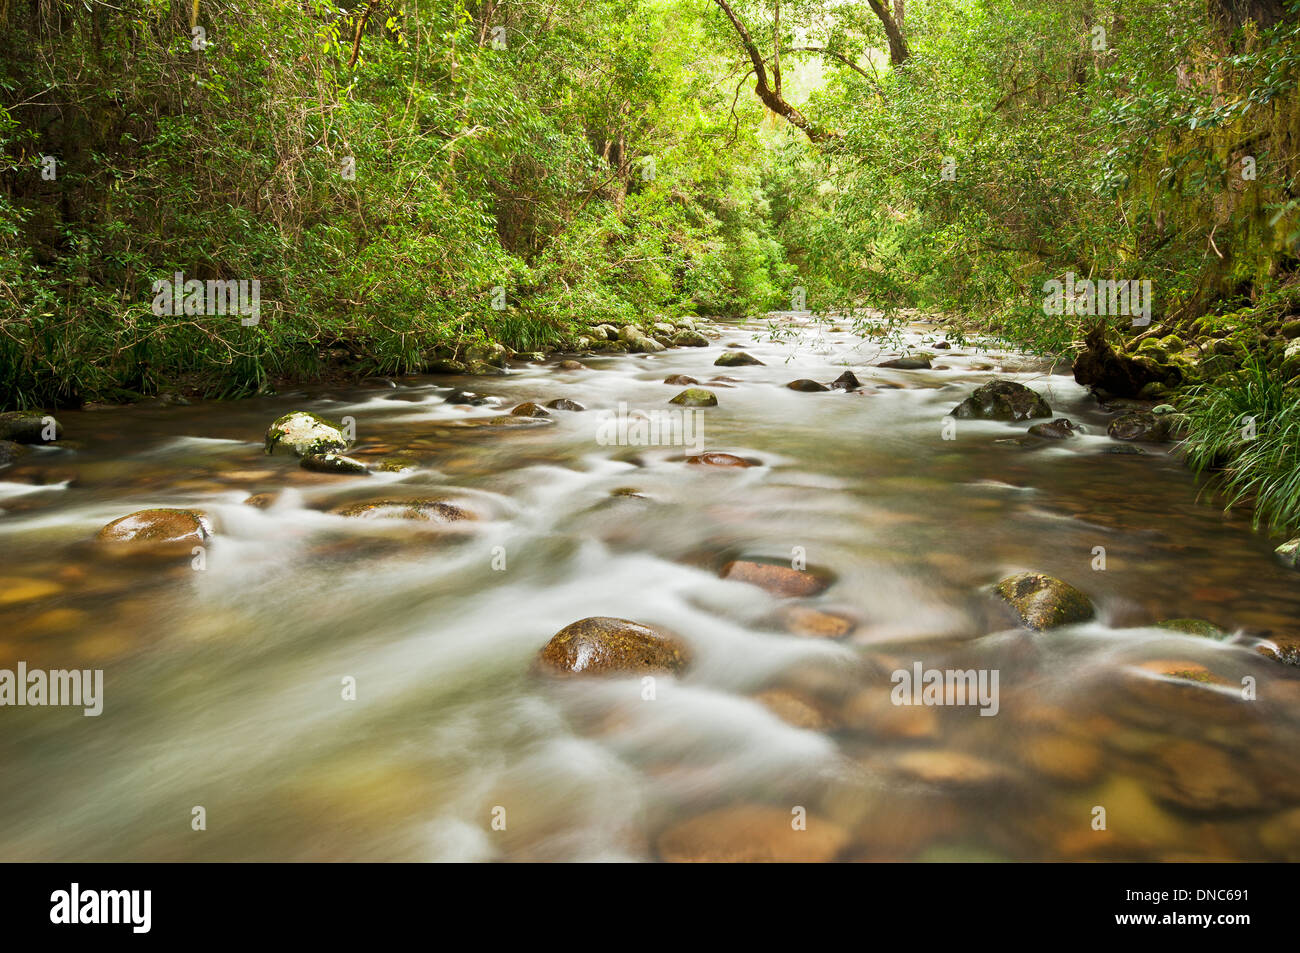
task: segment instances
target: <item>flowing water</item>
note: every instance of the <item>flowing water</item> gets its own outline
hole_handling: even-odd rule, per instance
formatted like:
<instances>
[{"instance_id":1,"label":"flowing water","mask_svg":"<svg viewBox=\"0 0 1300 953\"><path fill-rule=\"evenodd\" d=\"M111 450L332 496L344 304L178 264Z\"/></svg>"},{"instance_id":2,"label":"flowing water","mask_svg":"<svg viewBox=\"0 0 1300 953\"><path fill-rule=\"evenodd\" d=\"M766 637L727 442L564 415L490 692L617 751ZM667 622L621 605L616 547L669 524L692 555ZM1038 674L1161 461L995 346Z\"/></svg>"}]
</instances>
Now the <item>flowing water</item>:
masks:
<instances>
[{"instance_id":1,"label":"flowing water","mask_svg":"<svg viewBox=\"0 0 1300 953\"><path fill-rule=\"evenodd\" d=\"M715 856L719 837L737 850L821 859L1300 859L1300 671L1259 651L1293 634L1300 603L1295 574L1274 563L1270 541L1208 502L1167 447L1112 455L1105 414L1067 374L1004 352L954 345L928 371L872 368L898 348L786 314L775 336L759 325L723 328L713 347L583 358L586 369L517 364L503 377L427 377L230 403L116 408L60 413L65 439L0 472L0 668L104 670L104 713L50 707L0 708L0 858L7 860L647 860L671 854ZM616 616L678 632L694 659L682 678L545 678L532 669L537 651L562 627L588 616ZM359 459L400 456L411 469L359 478L308 473L287 456L264 456L261 437L274 418L298 408L356 421ZM109 520L149 506L201 508L217 529L203 564L109 557L92 540ZM1027 383L1088 432L1035 448L996 441L1023 434L1026 424L942 419L973 388L998 376ZM1053 574L1081 588L1097 606L1096 620L1036 635L1013 625L987 591L992 582L1022 568ZM719 406L700 411L701 447L611 445L602 412L669 410L669 374L689 374L718 394ZM921 667L997 672L997 707L893 705L893 672ZM743 556L805 562L834 576L824 594L793 602L718 575L724 562ZM419 497L453 500L478 517L455 525L343 518L326 511L345 500ZM517 403L566 397L586 406L531 428L483 425ZM786 630L792 604L827 610L857 623L846 639L813 638ZM849 368L867 385L859 392L799 393L783 386L796 377L830 381ZM1152 627L1158 619L1203 617L1235 633L1222 641ZM684 462L700 448L746 456L759 465L734 470ZM720 344L741 343L763 366L714 367ZM497 397L480 407L445 402L452 385ZM916 325L907 343L936 342L942 334ZM247 505L254 493L277 493L270 505Z\"/></svg>"}]
</instances>

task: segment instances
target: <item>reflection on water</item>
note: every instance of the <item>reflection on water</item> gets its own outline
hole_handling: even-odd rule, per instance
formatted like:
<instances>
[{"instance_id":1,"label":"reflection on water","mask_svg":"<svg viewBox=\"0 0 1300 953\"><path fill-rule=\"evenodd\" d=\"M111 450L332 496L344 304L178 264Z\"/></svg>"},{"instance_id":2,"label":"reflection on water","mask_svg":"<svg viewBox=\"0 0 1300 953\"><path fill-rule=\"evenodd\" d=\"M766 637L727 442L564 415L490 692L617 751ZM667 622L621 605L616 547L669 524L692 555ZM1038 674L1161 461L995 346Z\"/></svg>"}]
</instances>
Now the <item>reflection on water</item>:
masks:
<instances>
[{"instance_id":1,"label":"reflection on water","mask_svg":"<svg viewBox=\"0 0 1300 953\"><path fill-rule=\"evenodd\" d=\"M715 368L719 347L584 358L585 369L523 364L499 378L434 378L228 404L123 408L62 414L64 448L35 450L0 476L0 668L103 668L106 700L100 718L58 708L0 708L0 857L7 860L674 859L769 856L799 859L1300 859L1300 672L1258 652L1261 639L1293 638L1300 601L1294 575L1274 564L1269 541L1202 501L1190 475L1159 446L1133 457L1106 453L1105 414L1068 378L1020 358L954 346L920 372L869 367L897 353L846 333L812 328L777 344L756 329L728 329L715 344L740 343L764 365ZM651 701L638 678L543 680L529 672L537 650L565 624L598 614L631 619L679 632L695 658L683 679L659 678ZM703 447L758 462L730 468L685 463L697 447L612 445L596 436L602 411L668 409L670 374L691 375L718 395L719 406L702 410ZM942 439L942 418L971 388L998 375L1029 383L1088 433L1034 449L999 442L1025 425L960 420L954 440ZM149 506L201 508L217 528L202 572L181 561L110 557L90 542L105 522ZM261 450L267 424L293 408L357 420L357 458L406 468L361 478L314 474ZM1038 635L1012 628L984 589L1021 568L1051 573L1077 585L1097 604L1097 620ZM893 705L892 672L922 668L998 671L999 708ZM723 563L741 556L806 561L836 580L823 594L793 602L718 576ZM458 523L346 519L326 511L348 500L434 498L455 502L478 518ZM518 401L582 403L535 427L486 424ZM854 621L847 639L811 638L791 613L814 608ZM848 367L867 385L861 392L802 393L783 386L798 377L830 382ZM1235 633L1223 642L1152 627L1163 618L1203 618ZM500 398L477 406L444 401L452 385ZM206 809L206 831L191 830L194 807Z\"/></svg>"}]
</instances>

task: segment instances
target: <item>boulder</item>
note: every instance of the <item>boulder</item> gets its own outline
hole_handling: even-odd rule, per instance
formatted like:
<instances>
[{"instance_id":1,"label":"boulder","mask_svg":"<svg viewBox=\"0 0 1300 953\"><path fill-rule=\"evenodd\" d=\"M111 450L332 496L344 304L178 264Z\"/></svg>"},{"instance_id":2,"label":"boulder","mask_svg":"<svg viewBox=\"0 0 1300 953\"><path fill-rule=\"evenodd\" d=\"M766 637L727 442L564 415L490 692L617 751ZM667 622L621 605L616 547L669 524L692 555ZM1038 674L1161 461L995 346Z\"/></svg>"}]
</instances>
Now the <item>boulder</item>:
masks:
<instances>
[{"instance_id":1,"label":"boulder","mask_svg":"<svg viewBox=\"0 0 1300 953\"><path fill-rule=\"evenodd\" d=\"M846 371L842 375L832 382L831 387L835 389L854 390L861 387L860 382L852 372Z\"/></svg>"},{"instance_id":2,"label":"boulder","mask_svg":"<svg viewBox=\"0 0 1300 953\"><path fill-rule=\"evenodd\" d=\"M18 411L12 412L0 413L0 439L22 444L40 444L57 441L62 438L62 426L53 416L38 413Z\"/></svg>"},{"instance_id":3,"label":"boulder","mask_svg":"<svg viewBox=\"0 0 1300 953\"><path fill-rule=\"evenodd\" d=\"M1148 382L1163 381L1165 376L1153 361L1131 356L1117 351L1105 341L1105 325L1097 325L1085 338L1085 348L1074 360L1072 370L1076 381L1106 395L1116 397L1135 397Z\"/></svg>"},{"instance_id":4,"label":"boulder","mask_svg":"<svg viewBox=\"0 0 1300 953\"><path fill-rule=\"evenodd\" d=\"M685 461L689 464L722 467L746 468L758 465L753 462L741 457L731 454L719 452L707 452L697 455L688 456Z\"/></svg>"},{"instance_id":5,"label":"boulder","mask_svg":"<svg viewBox=\"0 0 1300 953\"><path fill-rule=\"evenodd\" d=\"M929 357L902 357L879 363L875 366L886 368L911 370L926 369L931 369L931 361Z\"/></svg>"},{"instance_id":6,"label":"boulder","mask_svg":"<svg viewBox=\"0 0 1300 953\"><path fill-rule=\"evenodd\" d=\"M829 386L807 379L801 379L790 382L786 386L790 389L801 392L824 392L830 390Z\"/></svg>"},{"instance_id":7,"label":"boulder","mask_svg":"<svg viewBox=\"0 0 1300 953\"><path fill-rule=\"evenodd\" d=\"M205 515L198 511L184 509L154 508L135 512L108 523L97 534L97 541L115 546L129 546L133 548L190 550L193 546L205 543L212 537L211 527Z\"/></svg>"},{"instance_id":8,"label":"boulder","mask_svg":"<svg viewBox=\"0 0 1300 953\"><path fill-rule=\"evenodd\" d=\"M18 459L30 452L25 446L16 442L8 440L0 440L0 467L4 467L10 465Z\"/></svg>"},{"instance_id":9,"label":"boulder","mask_svg":"<svg viewBox=\"0 0 1300 953\"><path fill-rule=\"evenodd\" d=\"M1051 408L1038 393L1019 383L1007 380L995 380L978 388L951 411L951 415L960 419L980 419L1021 420L1052 416Z\"/></svg>"},{"instance_id":10,"label":"boulder","mask_svg":"<svg viewBox=\"0 0 1300 953\"><path fill-rule=\"evenodd\" d=\"M270 427L265 434L265 451L268 455L282 448L299 457L308 455L342 451L347 449L348 443L340 425L308 412L292 412L279 418Z\"/></svg>"},{"instance_id":11,"label":"boulder","mask_svg":"<svg viewBox=\"0 0 1300 953\"><path fill-rule=\"evenodd\" d=\"M551 417L550 413L545 409L534 402L525 402L515 406L510 412L510 416L519 417L540 418Z\"/></svg>"},{"instance_id":12,"label":"boulder","mask_svg":"<svg viewBox=\"0 0 1300 953\"><path fill-rule=\"evenodd\" d=\"M547 403L546 407L550 409L567 411L572 412L580 412L586 410L585 406L566 398L558 398Z\"/></svg>"},{"instance_id":13,"label":"boulder","mask_svg":"<svg viewBox=\"0 0 1300 953\"><path fill-rule=\"evenodd\" d=\"M456 504L434 499L414 499L410 500L375 500L341 504L331 509L330 513L350 518L371 519L400 519L444 523L476 519L475 515Z\"/></svg>"},{"instance_id":14,"label":"boulder","mask_svg":"<svg viewBox=\"0 0 1300 953\"><path fill-rule=\"evenodd\" d=\"M672 398L669 402L673 404L690 407L700 407L717 406L718 402L715 394L710 391L699 388L688 388Z\"/></svg>"},{"instance_id":15,"label":"boulder","mask_svg":"<svg viewBox=\"0 0 1300 953\"><path fill-rule=\"evenodd\" d=\"M331 452L318 454L307 454L301 458L300 466L304 469L314 472L345 475L367 475L370 471L365 464L355 459L335 453Z\"/></svg>"},{"instance_id":16,"label":"boulder","mask_svg":"<svg viewBox=\"0 0 1300 953\"><path fill-rule=\"evenodd\" d=\"M731 367L751 365L763 365L763 362L742 351L726 351L717 358L714 363L717 366Z\"/></svg>"},{"instance_id":17,"label":"boulder","mask_svg":"<svg viewBox=\"0 0 1300 953\"><path fill-rule=\"evenodd\" d=\"M1073 437L1078 429L1071 421L1065 418L1059 418L1046 423L1034 424L1028 428L1028 434L1035 437L1054 439L1061 439Z\"/></svg>"},{"instance_id":18,"label":"boulder","mask_svg":"<svg viewBox=\"0 0 1300 953\"><path fill-rule=\"evenodd\" d=\"M1115 439L1126 441L1151 442L1157 443L1166 441L1170 438L1171 420L1169 415L1157 415L1147 411L1125 413L1111 421L1108 426L1108 435Z\"/></svg>"},{"instance_id":19,"label":"boulder","mask_svg":"<svg viewBox=\"0 0 1300 953\"><path fill-rule=\"evenodd\" d=\"M709 345L709 339L700 332L692 330L681 330L674 334L671 339L673 345L679 347L705 347Z\"/></svg>"},{"instance_id":20,"label":"boulder","mask_svg":"<svg viewBox=\"0 0 1300 953\"><path fill-rule=\"evenodd\" d=\"M1040 631L1094 618L1095 611L1089 599L1079 590L1057 578L1040 573L1022 572L1001 580L994 588L995 594L1011 606L1027 628Z\"/></svg>"},{"instance_id":21,"label":"boulder","mask_svg":"<svg viewBox=\"0 0 1300 953\"><path fill-rule=\"evenodd\" d=\"M537 660L538 667L547 672L564 675L592 675L659 672L673 674L683 671L689 662L689 655L685 647L675 636L635 622L611 617L590 617L572 623L553 636L540 651Z\"/></svg>"}]
</instances>

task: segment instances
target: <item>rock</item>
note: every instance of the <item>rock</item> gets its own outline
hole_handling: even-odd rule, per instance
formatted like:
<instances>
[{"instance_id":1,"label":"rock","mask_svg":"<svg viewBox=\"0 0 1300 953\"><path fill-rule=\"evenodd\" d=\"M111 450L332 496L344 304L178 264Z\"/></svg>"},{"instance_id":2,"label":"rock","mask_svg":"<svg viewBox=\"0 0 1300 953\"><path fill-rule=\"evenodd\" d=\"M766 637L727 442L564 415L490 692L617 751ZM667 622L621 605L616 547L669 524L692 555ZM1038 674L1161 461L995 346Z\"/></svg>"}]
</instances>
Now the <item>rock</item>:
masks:
<instances>
[{"instance_id":1,"label":"rock","mask_svg":"<svg viewBox=\"0 0 1300 953\"><path fill-rule=\"evenodd\" d=\"M13 605L40 600L59 593L63 591L63 586L51 580L6 576L0 576L0 605Z\"/></svg>"},{"instance_id":2,"label":"rock","mask_svg":"<svg viewBox=\"0 0 1300 953\"><path fill-rule=\"evenodd\" d=\"M0 413L0 440L9 441L21 444L40 444L57 441L62 438L63 430L61 425L53 416L37 413L16 411Z\"/></svg>"},{"instance_id":3,"label":"rock","mask_svg":"<svg viewBox=\"0 0 1300 953\"><path fill-rule=\"evenodd\" d=\"M1059 418L1049 422L1032 425L1028 430L1028 434L1035 437L1055 439L1073 438L1078 428L1069 420L1065 418Z\"/></svg>"},{"instance_id":4,"label":"rock","mask_svg":"<svg viewBox=\"0 0 1300 953\"><path fill-rule=\"evenodd\" d=\"M1039 394L1019 383L1007 380L995 380L978 388L967 398L951 411L951 415L960 419L984 419L1017 420L1052 416L1051 408Z\"/></svg>"},{"instance_id":5,"label":"rock","mask_svg":"<svg viewBox=\"0 0 1300 953\"><path fill-rule=\"evenodd\" d=\"M925 783L947 787L983 787L1003 779L1004 773L996 764L960 750L926 750L908 751L894 759L895 769L905 777Z\"/></svg>"},{"instance_id":6,"label":"rock","mask_svg":"<svg viewBox=\"0 0 1300 953\"><path fill-rule=\"evenodd\" d=\"M525 402L515 406L510 412L510 416L519 417L540 418L551 417L550 413L539 405L533 402Z\"/></svg>"},{"instance_id":7,"label":"rock","mask_svg":"<svg viewBox=\"0 0 1300 953\"><path fill-rule=\"evenodd\" d=\"M789 808L750 804L723 808L681 822L664 831L657 840L657 851L662 860L669 862L742 863L822 863L834 861L849 842L850 836L844 829L829 821L813 816L807 818L806 829L798 830L793 827L795 816Z\"/></svg>"},{"instance_id":8,"label":"rock","mask_svg":"<svg viewBox=\"0 0 1300 953\"><path fill-rule=\"evenodd\" d=\"M731 367L751 365L762 365L764 363L742 351L726 351L717 358L714 363L717 366Z\"/></svg>"},{"instance_id":9,"label":"rock","mask_svg":"<svg viewBox=\"0 0 1300 953\"><path fill-rule=\"evenodd\" d=\"M562 675L660 672L674 674L683 671L689 662L689 655L683 644L674 636L632 621L608 617L591 617L569 624L549 640L538 655L538 666L547 671Z\"/></svg>"},{"instance_id":10,"label":"rock","mask_svg":"<svg viewBox=\"0 0 1300 953\"><path fill-rule=\"evenodd\" d=\"M473 361L465 368L465 373L472 376L501 376L507 372L500 367L485 361Z\"/></svg>"},{"instance_id":11,"label":"rock","mask_svg":"<svg viewBox=\"0 0 1300 953\"><path fill-rule=\"evenodd\" d=\"M682 330L674 334L671 339L673 345L679 347L705 347L709 345L709 339L703 334L697 331L691 330Z\"/></svg>"},{"instance_id":12,"label":"rock","mask_svg":"<svg viewBox=\"0 0 1300 953\"><path fill-rule=\"evenodd\" d=\"M479 406L490 402L491 398L458 389L454 389L443 398L446 403L456 405L464 405Z\"/></svg>"},{"instance_id":13,"label":"rock","mask_svg":"<svg viewBox=\"0 0 1300 953\"><path fill-rule=\"evenodd\" d=\"M586 410L585 406L566 398L561 398L550 401L546 406L547 408L572 412L581 412Z\"/></svg>"},{"instance_id":14,"label":"rock","mask_svg":"<svg viewBox=\"0 0 1300 953\"><path fill-rule=\"evenodd\" d=\"M459 375L467 373L467 365L459 361L448 359L435 359L428 362L425 367L425 372L431 374L438 374Z\"/></svg>"},{"instance_id":15,"label":"rock","mask_svg":"<svg viewBox=\"0 0 1300 953\"><path fill-rule=\"evenodd\" d=\"M607 324L596 325L592 330L593 336L608 341L615 341L619 339L619 330L612 326Z\"/></svg>"},{"instance_id":16,"label":"rock","mask_svg":"<svg viewBox=\"0 0 1300 953\"><path fill-rule=\"evenodd\" d=\"M468 364L483 363L495 366L499 368L506 365L509 355L508 350L501 344L493 342L471 346L465 350L465 358Z\"/></svg>"},{"instance_id":17,"label":"rock","mask_svg":"<svg viewBox=\"0 0 1300 953\"><path fill-rule=\"evenodd\" d=\"M697 385L699 381L691 377L684 375L672 375L664 379L665 384L682 386Z\"/></svg>"},{"instance_id":18,"label":"rock","mask_svg":"<svg viewBox=\"0 0 1300 953\"><path fill-rule=\"evenodd\" d=\"M1155 443L1168 441L1170 433L1170 420L1168 415L1158 415L1145 411L1122 414L1109 423L1107 433L1114 439L1128 441L1151 442Z\"/></svg>"},{"instance_id":19,"label":"rock","mask_svg":"<svg viewBox=\"0 0 1300 953\"><path fill-rule=\"evenodd\" d=\"M1162 769L1159 784L1151 791L1157 799L1189 811L1206 812L1249 810L1259 808L1264 803L1259 791L1242 770L1243 766L1221 749L1190 740L1178 740L1156 749L1155 756L1158 767Z\"/></svg>"},{"instance_id":20,"label":"rock","mask_svg":"<svg viewBox=\"0 0 1300 953\"><path fill-rule=\"evenodd\" d=\"M1016 611L1024 625L1031 629L1039 631L1094 618L1095 611L1089 599L1081 592L1063 581L1041 573L1022 572L1002 580L994 588L995 594L1007 602Z\"/></svg>"},{"instance_id":21,"label":"rock","mask_svg":"<svg viewBox=\"0 0 1300 953\"><path fill-rule=\"evenodd\" d=\"M587 366L576 360L563 360L558 365L559 369L566 370L582 370L587 369Z\"/></svg>"},{"instance_id":22,"label":"rock","mask_svg":"<svg viewBox=\"0 0 1300 953\"><path fill-rule=\"evenodd\" d=\"M787 606L782 609L780 616L783 627L792 634L810 638L838 639L849 635L857 625L854 621L845 617L804 606Z\"/></svg>"},{"instance_id":23,"label":"rock","mask_svg":"<svg viewBox=\"0 0 1300 953\"><path fill-rule=\"evenodd\" d=\"M1106 448L1105 452L1110 454L1121 455L1145 455L1146 451L1139 447L1128 445L1121 445Z\"/></svg>"},{"instance_id":24,"label":"rock","mask_svg":"<svg viewBox=\"0 0 1300 953\"><path fill-rule=\"evenodd\" d=\"M1016 746L1017 753L1028 768L1058 783L1070 785L1081 785L1091 783L1099 777L1102 767L1102 753L1098 746L1089 741L1063 734L1034 734L1020 740Z\"/></svg>"},{"instance_id":25,"label":"rock","mask_svg":"<svg viewBox=\"0 0 1300 953\"><path fill-rule=\"evenodd\" d=\"M635 353L653 353L665 350L665 346L632 325L627 325L618 331L618 338L627 344L630 352Z\"/></svg>"},{"instance_id":26,"label":"rock","mask_svg":"<svg viewBox=\"0 0 1300 953\"><path fill-rule=\"evenodd\" d=\"M1099 323L1085 338L1085 348L1073 362L1072 369L1076 382L1115 397L1133 397L1138 394L1142 387L1153 380L1163 380L1164 376L1151 361L1117 352L1105 340L1105 327Z\"/></svg>"},{"instance_id":27,"label":"rock","mask_svg":"<svg viewBox=\"0 0 1300 953\"><path fill-rule=\"evenodd\" d=\"M833 725L825 711L811 699L801 694L781 689L770 689L758 693L753 697L785 722L799 728L815 731L825 731Z\"/></svg>"},{"instance_id":28,"label":"rock","mask_svg":"<svg viewBox=\"0 0 1300 953\"><path fill-rule=\"evenodd\" d=\"M944 340L937 343L933 345L934 348L939 349L950 349L951 345L948 341Z\"/></svg>"},{"instance_id":29,"label":"rock","mask_svg":"<svg viewBox=\"0 0 1300 953\"><path fill-rule=\"evenodd\" d=\"M1222 640L1227 638L1232 634L1203 619L1184 618L1158 621L1156 627L1186 634L1205 637L1217 640Z\"/></svg>"},{"instance_id":30,"label":"rock","mask_svg":"<svg viewBox=\"0 0 1300 953\"><path fill-rule=\"evenodd\" d=\"M114 545L125 544L150 548L175 549L187 551L192 547L207 542L212 536L211 528L205 515L197 510L157 508L138 511L110 522L99 531L96 538L101 542Z\"/></svg>"},{"instance_id":31,"label":"rock","mask_svg":"<svg viewBox=\"0 0 1300 953\"><path fill-rule=\"evenodd\" d=\"M321 454L346 450L348 443L339 425L309 412L292 412L277 419L268 430L265 437L265 453L270 454L282 448L300 457L312 454Z\"/></svg>"},{"instance_id":32,"label":"rock","mask_svg":"<svg viewBox=\"0 0 1300 953\"><path fill-rule=\"evenodd\" d=\"M29 452L25 446L16 442L8 440L0 440L0 467L8 466Z\"/></svg>"},{"instance_id":33,"label":"rock","mask_svg":"<svg viewBox=\"0 0 1300 953\"><path fill-rule=\"evenodd\" d=\"M940 734L939 714L934 707L919 705L894 705L888 686L875 685L860 690L845 703L842 714L845 725L856 731L862 731L879 738L891 740L913 740L938 738Z\"/></svg>"},{"instance_id":34,"label":"rock","mask_svg":"<svg viewBox=\"0 0 1300 953\"><path fill-rule=\"evenodd\" d=\"M369 475L369 470L365 464L353 458L330 452L321 454L308 454L302 457L300 464L301 468L314 472L336 474L359 475Z\"/></svg>"},{"instance_id":35,"label":"rock","mask_svg":"<svg viewBox=\"0 0 1300 953\"><path fill-rule=\"evenodd\" d=\"M862 386L854 374L850 371L846 371L831 384L832 389L842 389L847 391L859 389Z\"/></svg>"},{"instance_id":36,"label":"rock","mask_svg":"<svg viewBox=\"0 0 1300 953\"><path fill-rule=\"evenodd\" d=\"M800 379L791 382L786 385L789 389L802 392L824 392L830 390L828 386L812 380L804 379Z\"/></svg>"},{"instance_id":37,"label":"rock","mask_svg":"<svg viewBox=\"0 0 1300 953\"><path fill-rule=\"evenodd\" d=\"M754 466L757 464L738 456L720 452L706 452L701 454L689 456L685 459L688 464L721 467L732 467L745 468Z\"/></svg>"},{"instance_id":38,"label":"rock","mask_svg":"<svg viewBox=\"0 0 1300 953\"><path fill-rule=\"evenodd\" d=\"M1285 565L1292 568L1297 568L1297 555L1300 554L1300 537L1296 537L1276 547L1275 552L1278 559Z\"/></svg>"},{"instance_id":39,"label":"rock","mask_svg":"<svg viewBox=\"0 0 1300 953\"><path fill-rule=\"evenodd\" d=\"M931 369L931 361L929 357L902 357L879 363L877 367L908 370Z\"/></svg>"},{"instance_id":40,"label":"rock","mask_svg":"<svg viewBox=\"0 0 1300 953\"><path fill-rule=\"evenodd\" d=\"M673 404L690 407L700 407L717 406L718 402L715 394L710 391L699 388L688 388L677 395L668 402Z\"/></svg>"},{"instance_id":41,"label":"rock","mask_svg":"<svg viewBox=\"0 0 1300 953\"><path fill-rule=\"evenodd\" d=\"M408 500L376 500L342 504L331 509L329 513L350 518L373 519L400 519L444 523L476 519L475 515L455 504L440 500L428 499Z\"/></svg>"},{"instance_id":42,"label":"rock","mask_svg":"<svg viewBox=\"0 0 1300 953\"><path fill-rule=\"evenodd\" d=\"M722 578L751 584L757 586L774 595L784 597L805 597L815 595L825 590L831 581L823 574L808 570L797 570L785 565L762 563L750 560L736 560L727 563L720 572Z\"/></svg>"}]
</instances>

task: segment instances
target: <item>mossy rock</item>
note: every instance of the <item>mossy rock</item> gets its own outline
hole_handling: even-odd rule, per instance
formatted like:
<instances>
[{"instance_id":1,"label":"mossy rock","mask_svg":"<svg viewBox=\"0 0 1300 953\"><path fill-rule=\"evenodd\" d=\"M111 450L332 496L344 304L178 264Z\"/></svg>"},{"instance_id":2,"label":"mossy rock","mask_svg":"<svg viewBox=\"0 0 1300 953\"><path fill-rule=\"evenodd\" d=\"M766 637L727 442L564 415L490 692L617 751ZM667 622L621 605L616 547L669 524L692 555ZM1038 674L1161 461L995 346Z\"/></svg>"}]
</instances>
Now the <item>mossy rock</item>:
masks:
<instances>
[{"instance_id":1,"label":"mossy rock","mask_svg":"<svg viewBox=\"0 0 1300 953\"><path fill-rule=\"evenodd\" d=\"M704 407L717 406L718 402L716 395L711 391L701 388L687 388L669 401L673 404L689 407Z\"/></svg>"},{"instance_id":2,"label":"mossy rock","mask_svg":"<svg viewBox=\"0 0 1300 953\"><path fill-rule=\"evenodd\" d=\"M1217 640L1222 640L1229 637L1231 633L1205 620L1192 618L1179 618L1159 621L1155 623L1156 627L1191 635L1205 637Z\"/></svg>"},{"instance_id":3,"label":"mossy rock","mask_svg":"<svg viewBox=\"0 0 1300 953\"><path fill-rule=\"evenodd\" d=\"M299 457L347 450L348 442L343 433L341 425L312 413L299 411L286 414L276 420L268 429L265 436L265 453L270 454L283 448Z\"/></svg>"},{"instance_id":4,"label":"mossy rock","mask_svg":"<svg viewBox=\"0 0 1300 953\"><path fill-rule=\"evenodd\" d=\"M1037 632L1092 619L1096 614L1090 599L1079 590L1064 581L1042 573L1022 572L1001 580L994 588L994 593L1013 608L1025 626Z\"/></svg>"},{"instance_id":5,"label":"mossy rock","mask_svg":"<svg viewBox=\"0 0 1300 953\"><path fill-rule=\"evenodd\" d=\"M763 362L743 351L726 351L717 358L714 362L715 366L731 367L757 365L763 365Z\"/></svg>"},{"instance_id":6,"label":"mossy rock","mask_svg":"<svg viewBox=\"0 0 1300 953\"><path fill-rule=\"evenodd\" d=\"M23 444L42 444L56 441L62 438L63 430L61 424L52 416L36 412L15 411L0 414L0 439Z\"/></svg>"},{"instance_id":7,"label":"mossy rock","mask_svg":"<svg viewBox=\"0 0 1300 953\"><path fill-rule=\"evenodd\" d=\"M1292 320L1286 322L1281 326L1280 331L1281 335L1288 340L1300 338L1300 320Z\"/></svg>"},{"instance_id":8,"label":"mossy rock","mask_svg":"<svg viewBox=\"0 0 1300 953\"><path fill-rule=\"evenodd\" d=\"M388 520L395 519L445 523L476 519L475 515L455 504L443 500L427 499L409 500L375 500L338 505L329 511L333 514L351 518Z\"/></svg>"},{"instance_id":9,"label":"mossy rock","mask_svg":"<svg viewBox=\"0 0 1300 953\"><path fill-rule=\"evenodd\" d=\"M1038 393L1017 382L1006 380L995 380L976 389L973 393L950 412L952 416L961 419L982 419L1021 420L1052 416L1051 408Z\"/></svg>"},{"instance_id":10,"label":"mossy rock","mask_svg":"<svg viewBox=\"0 0 1300 953\"><path fill-rule=\"evenodd\" d=\"M30 452L26 447L19 443L9 440L0 440L0 467L9 466L19 458Z\"/></svg>"}]
</instances>

